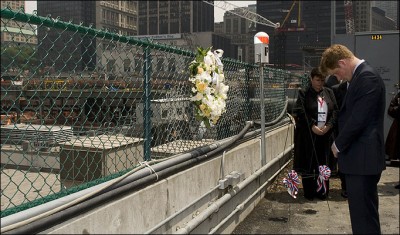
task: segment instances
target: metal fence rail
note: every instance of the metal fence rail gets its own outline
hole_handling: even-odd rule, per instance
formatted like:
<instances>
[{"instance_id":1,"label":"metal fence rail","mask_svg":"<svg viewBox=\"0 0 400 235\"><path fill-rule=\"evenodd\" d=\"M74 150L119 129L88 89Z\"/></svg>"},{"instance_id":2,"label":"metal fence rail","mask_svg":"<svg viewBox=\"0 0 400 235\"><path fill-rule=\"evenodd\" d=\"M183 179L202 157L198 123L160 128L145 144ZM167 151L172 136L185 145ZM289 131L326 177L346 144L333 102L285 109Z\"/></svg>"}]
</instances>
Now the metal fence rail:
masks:
<instances>
[{"instance_id":1,"label":"metal fence rail","mask_svg":"<svg viewBox=\"0 0 400 235\"><path fill-rule=\"evenodd\" d=\"M188 65L196 57L193 52L153 42L67 22L57 19L28 14L6 8L1 10L2 30L12 35L11 43L1 44L1 217L6 216L89 187L119 176L146 160L169 157L238 134L248 120L260 120L260 88L259 67L227 58L223 59L226 83L229 87L227 103L227 111L212 129L203 129L193 116L193 106L190 101L190 89ZM286 71L268 68L264 68L264 78L266 123L278 117L284 107L287 87L294 82L302 82L303 78ZM28 36L22 33L28 29L36 35L38 44L19 44L15 38Z\"/></svg>"}]
</instances>

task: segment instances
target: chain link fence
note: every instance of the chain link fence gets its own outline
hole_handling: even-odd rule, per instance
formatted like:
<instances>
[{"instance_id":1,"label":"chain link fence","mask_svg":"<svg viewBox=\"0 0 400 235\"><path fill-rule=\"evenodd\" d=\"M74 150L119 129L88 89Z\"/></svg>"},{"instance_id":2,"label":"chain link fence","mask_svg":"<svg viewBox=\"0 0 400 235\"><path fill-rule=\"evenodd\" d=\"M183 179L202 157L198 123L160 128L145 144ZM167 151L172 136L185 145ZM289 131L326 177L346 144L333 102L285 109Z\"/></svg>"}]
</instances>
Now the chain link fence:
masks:
<instances>
[{"instance_id":1,"label":"chain link fence","mask_svg":"<svg viewBox=\"0 0 400 235\"><path fill-rule=\"evenodd\" d=\"M256 65L244 63L227 58L223 59L226 83L229 87L226 112L212 129L203 129L193 115L193 107L189 99L191 95L188 65L196 57L193 52L153 42L67 22L52 18L28 14L5 8L1 10L2 37L4 32L11 36L10 43L1 43L1 217L9 215L115 178L138 166L143 161L170 157L238 134L248 120L260 120L260 68ZM283 110L289 88L297 89L303 78L286 71L264 67L264 78L266 122L276 119ZM17 37L24 37L28 42L32 34L24 34L28 30L37 36L37 44L19 43Z\"/></svg>"}]
</instances>

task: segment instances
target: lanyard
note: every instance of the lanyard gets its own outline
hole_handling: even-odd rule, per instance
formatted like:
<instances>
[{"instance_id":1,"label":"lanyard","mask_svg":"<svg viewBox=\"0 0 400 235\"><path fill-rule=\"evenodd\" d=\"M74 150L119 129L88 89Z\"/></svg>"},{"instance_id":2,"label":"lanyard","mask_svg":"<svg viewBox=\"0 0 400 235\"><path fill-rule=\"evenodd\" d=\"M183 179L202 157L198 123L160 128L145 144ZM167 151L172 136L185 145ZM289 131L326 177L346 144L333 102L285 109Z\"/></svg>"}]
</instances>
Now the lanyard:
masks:
<instances>
[{"instance_id":1,"label":"lanyard","mask_svg":"<svg viewBox=\"0 0 400 235\"><path fill-rule=\"evenodd\" d=\"M320 104L320 108L324 107L323 106L324 101L323 97L318 96L318 103Z\"/></svg>"}]
</instances>

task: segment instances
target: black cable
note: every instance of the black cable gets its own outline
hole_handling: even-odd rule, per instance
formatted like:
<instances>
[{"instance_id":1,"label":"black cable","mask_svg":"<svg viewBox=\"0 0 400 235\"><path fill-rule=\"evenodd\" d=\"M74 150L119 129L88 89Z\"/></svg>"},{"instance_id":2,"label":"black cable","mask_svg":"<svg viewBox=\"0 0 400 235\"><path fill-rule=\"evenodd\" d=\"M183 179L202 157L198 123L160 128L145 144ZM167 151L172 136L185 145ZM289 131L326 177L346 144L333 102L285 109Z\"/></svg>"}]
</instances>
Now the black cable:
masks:
<instances>
[{"instance_id":1,"label":"black cable","mask_svg":"<svg viewBox=\"0 0 400 235\"><path fill-rule=\"evenodd\" d=\"M253 124L252 122L248 122L238 135L215 149L207 153L197 157L192 158L188 160L164 169L160 171L142 178L113 189L108 188L105 192L103 192L99 195L90 198L78 204L53 214L17 228L6 232L3 234L35 234L47 229L85 212L97 207L106 202L116 197L119 197L131 191L146 187L154 182L167 177L177 172L182 171L182 168L188 168L207 159L210 159L218 153L231 145L235 142L243 137L248 130Z\"/></svg>"},{"instance_id":2,"label":"black cable","mask_svg":"<svg viewBox=\"0 0 400 235\"><path fill-rule=\"evenodd\" d=\"M285 105L279 116L274 120L266 123L265 124L266 128L268 126L271 126L279 122L282 118L287 112L288 100L286 100L285 103ZM260 126L261 126L261 122L257 120L258 121L254 121L254 124L256 124Z\"/></svg>"},{"instance_id":3,"label":"black cable","mask_svg":"<svg viewBox=\"0 0 400 235\"><path fill-rule=\"evenodd\" d=\"M5 234L33 234L38 233L53 226L69 219L91 209L92 209L109 200L115 197L120 196L134 189L142 188L151 184L154 177L162 178L164 178L182 170L182 168L187 168L207 159L211 159L211 157L222 151L241 139L245 141L243 137L250 127L252 127L254 122L248 122L238 135L234 136L232 139L213 150L205 154L201 149L197 149L192 152L196 152L195 157L172 166L167 167L153 174L144 177L127 183L120 182L107 188L78 204L46 217L37 220L21 227L5 232ZM274 120L265 124L271 127L278 123L286 112L287 102L286 100L285 107L280 116ZM254 138L252 134L245 139Z\"/></svg>"}]
</instances>

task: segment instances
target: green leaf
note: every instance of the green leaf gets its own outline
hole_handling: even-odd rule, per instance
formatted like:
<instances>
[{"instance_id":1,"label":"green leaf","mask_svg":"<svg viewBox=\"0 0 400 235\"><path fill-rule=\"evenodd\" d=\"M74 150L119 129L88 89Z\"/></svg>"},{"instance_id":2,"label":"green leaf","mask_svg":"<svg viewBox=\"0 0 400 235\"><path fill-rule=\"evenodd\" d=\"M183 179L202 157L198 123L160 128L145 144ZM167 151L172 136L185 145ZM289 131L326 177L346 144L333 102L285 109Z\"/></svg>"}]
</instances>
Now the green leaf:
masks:
<instances>
[{"instance_id":1,"label":"green leaf","mask_svg":"<svg viewBox=\"0 0 400 235\"><path fill-rule=\"evenodd\" d=\"M211 128L210 121L206 118L205 117L203 121L207 129L210 129Z\"/></svg>"},{"instance_id":2,"label":"green leaf","mask_svg":"<svg viewBox=\"0 0 400 235\"><path fill-rule=\"evenodd\" d=\"M195 116L196 120L201 121L203 121L203 117L202 117L198 115Z\"/></svg>"},{"instance_id":3,"label":"green leaf","mask_svg":"<svg viewBox=\"0 0 400 235\"><path fill-rule=\"evenodd\" d=\"M197 73L197 68L200 64L197 62L195 62L189 65L189 67L190 75L195 76Z\"/></svg>"}]
</instances>

